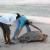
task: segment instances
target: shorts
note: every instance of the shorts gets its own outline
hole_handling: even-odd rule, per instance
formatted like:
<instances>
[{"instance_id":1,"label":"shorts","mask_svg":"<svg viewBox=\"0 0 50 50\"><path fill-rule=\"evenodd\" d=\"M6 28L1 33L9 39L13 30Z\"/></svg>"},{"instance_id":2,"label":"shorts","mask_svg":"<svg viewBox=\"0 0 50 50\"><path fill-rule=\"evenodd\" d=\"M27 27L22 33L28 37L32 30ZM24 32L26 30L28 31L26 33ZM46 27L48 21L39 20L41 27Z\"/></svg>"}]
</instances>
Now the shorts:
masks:
<instances>
[{"instance_id":1,"label":"shorts","mask_svg":"<svg viewBox=\"0 0 50 50\"><path fill-rule=\"evenodd\" d=\"M10 30L9 25L5 24L0 22L0 26L2 29L4 34L5 33L10 33Z\"/></svg>"}]
</instances>

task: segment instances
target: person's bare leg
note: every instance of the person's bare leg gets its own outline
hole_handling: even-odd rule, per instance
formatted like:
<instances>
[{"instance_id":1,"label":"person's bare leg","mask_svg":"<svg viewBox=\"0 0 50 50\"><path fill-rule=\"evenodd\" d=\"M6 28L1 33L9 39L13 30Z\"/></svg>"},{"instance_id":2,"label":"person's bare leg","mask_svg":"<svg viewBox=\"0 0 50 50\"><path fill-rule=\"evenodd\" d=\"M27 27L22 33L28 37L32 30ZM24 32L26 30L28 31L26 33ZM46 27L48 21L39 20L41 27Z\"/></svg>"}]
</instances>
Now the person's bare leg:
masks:
<instances>
[{"instance_id":1,"label":"person's bare leg","mask_svg":"<svg viewBox=\"0 0 50 50\"><path fill-rule=\"evenodd\" d=\"M10 33L6 33L7 39L7 43L8 43L12 42L10 40Z\"/></svg>"},{"instance_id":2,"label":"person's bare leg","mask_svg":"<svg viewBox=\"0 0 50 50\"><path fill-rule=\"evenodd\" d=\"M16 44L10 40L10 33L8 33L6 34L7 38L7 43L4 44Z\"/></svg>"},{"instance_id":3,"label":"person's bare leg","mask_svg":"<svg viewBox=\"0 0 50 50\"><path fill-rule=\"evenodd\" d=\"M6 33L3 33L4 38L5 42L7 42Z\"/></svg>"}]
</instances>

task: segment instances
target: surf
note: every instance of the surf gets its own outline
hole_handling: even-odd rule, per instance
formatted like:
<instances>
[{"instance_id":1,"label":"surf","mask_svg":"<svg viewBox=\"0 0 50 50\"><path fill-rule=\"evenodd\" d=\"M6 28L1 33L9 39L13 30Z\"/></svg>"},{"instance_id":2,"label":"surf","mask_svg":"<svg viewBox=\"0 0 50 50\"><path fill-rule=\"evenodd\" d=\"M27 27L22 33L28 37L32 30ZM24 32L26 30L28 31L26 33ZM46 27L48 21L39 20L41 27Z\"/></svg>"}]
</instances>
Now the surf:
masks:
<instances>
[{"instance_id":1,"label":"surf","mask_svg":"<svg viewBox=\"0 0 50 50\"><path fill-rule=\"evenodd\" d=\"M23 15L26 16L27 19L33 22L42 23L46 24L50 24L50 17L40 16L33 16ZM15 18L17 18L12 16L16 16L16 14L10 13L0 13L0 16L7 16L5 17L9 16L8 17L13 19L11 21L11 23L16 20ZM13 17L13 18L12 18L12 17Z\"/></svg>"},{"instance_id":2,"label":"surf","mask_svg":"<svg viewBox=\"0 0 50 50\"><path fill-rule=\"evenodd\" d=\"M50 24L50 17L46 17L40 16L27 16L25 17L33 22L37 22L46 24Z\"/></svg>"}]
</instances>

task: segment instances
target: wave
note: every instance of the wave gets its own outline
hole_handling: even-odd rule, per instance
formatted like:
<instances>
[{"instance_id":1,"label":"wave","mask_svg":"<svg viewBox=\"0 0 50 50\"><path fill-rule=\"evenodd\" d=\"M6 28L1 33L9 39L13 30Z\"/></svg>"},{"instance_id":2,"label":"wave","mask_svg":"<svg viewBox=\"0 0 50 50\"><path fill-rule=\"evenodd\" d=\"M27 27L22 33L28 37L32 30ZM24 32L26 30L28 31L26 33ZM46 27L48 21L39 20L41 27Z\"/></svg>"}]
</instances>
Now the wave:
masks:
<instances>
[{"instance_id":1,"label":"wave","mask_svg":"<svg viewBox=\"0 0 50 50\"><path fill-rule=\"evenodd\" d=\"M33 22L37 22L41 23L50 24L50 17L38 16L27 16L25 17ZM15 18L17 17L13 17L17 15L16 14L4 13L0 13L0 16L12 18L11 23L15 21L16 19Z\"/></svg>"},{"instance_id":2,"label":"wave","mask_svg":"<svg viewBox=\"0 0 50 50\"><path fill-rule=\"evenodd\" d=\"M32 21L33 22L37 22L46 24L50 24L50 17L38 16L26 16L27 18L28 19Z\"/></svg>"}]
</instances>

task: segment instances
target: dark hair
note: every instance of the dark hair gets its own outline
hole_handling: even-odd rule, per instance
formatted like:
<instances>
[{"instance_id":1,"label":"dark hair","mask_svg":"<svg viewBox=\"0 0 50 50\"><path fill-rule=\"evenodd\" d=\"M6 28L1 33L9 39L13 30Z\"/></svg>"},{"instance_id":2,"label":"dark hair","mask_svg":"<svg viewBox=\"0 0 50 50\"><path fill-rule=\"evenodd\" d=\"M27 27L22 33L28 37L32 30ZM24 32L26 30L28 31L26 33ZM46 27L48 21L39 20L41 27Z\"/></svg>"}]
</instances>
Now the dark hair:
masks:
<instances>
[{"instance_id":1,"label":"dark hair","mask_svg":"<svg viewBox=\"0 0 50 50\"><path fill-rule=\"evenodd\" d=\"M19 19L17 18L21 17L19 13L17 13L17 15L16 19Z\"/></svg>"}]
</instances>

